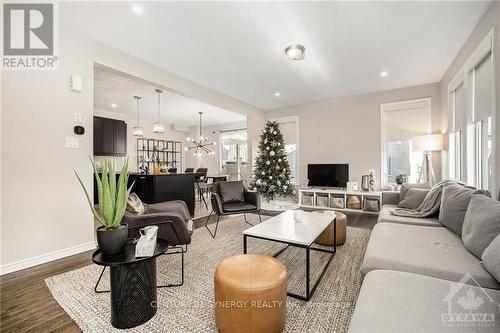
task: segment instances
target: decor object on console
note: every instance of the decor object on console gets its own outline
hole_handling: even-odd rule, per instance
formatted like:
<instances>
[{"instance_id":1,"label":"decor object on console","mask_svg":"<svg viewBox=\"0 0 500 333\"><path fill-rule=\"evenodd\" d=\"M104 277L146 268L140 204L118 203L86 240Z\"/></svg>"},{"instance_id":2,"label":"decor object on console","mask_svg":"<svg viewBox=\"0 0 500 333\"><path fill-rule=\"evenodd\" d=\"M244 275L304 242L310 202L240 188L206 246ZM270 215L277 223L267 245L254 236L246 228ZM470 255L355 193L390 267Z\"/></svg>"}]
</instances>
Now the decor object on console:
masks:
<instances>
[{"instance_id":1,"label":"decor object on console","mask_svg":"<svg viewBox=\"0 0 500 333\"><path fill-rule=\"evenodd\" d=\"M423 151L423 159L417 182L419 183L424 182L430 182L431 184L435 184L435 179L433 167L432 168L431 153L434 151L441 151L443 148L443 134L428 134L414 137L411 139L412 147L413 151Z\"/></svg>"},{"instance_id":2,"label":"decor object on console","mask_svg":"<svg viewBox=\"0 0 500 333\"><path fill-rule=\"evenodd\" d=\"M216 153L215 152L208 149L207 146L216 145L216 142L213 142L207 143L208 139L207 137L203 137L202 132L202 116L203 112L198 112L200 120L199 121L199 137L197 142L194 138L187 137L187 141L192 143L195 146L185 148L186 151L195 149L194 150L194 156L196 156L201 157L201 153L204 152L208 154L209 155L213 155Z\"/></svg>"},{"instance_id":3,"label":"decor object on console","mask_svg":"<svg viewBox=\"0 0 500 333\"><path fill-rule=\"evenodd\" d=\"M359 191L358 182L347 182L347 191Z\"/></svg>"},{"instance_id":4,"label":"decor object on console","mask_svg":"<svg viewBox=\"0 0 500 333\"><path fill-rule=\"evenodd\" d=\"M376 189L376 180L375 171L374 169L370 169L369 172L369 191L375 191Z\"/></svg>"},{"instance_id":5,"label":"decor object on console","mask_svg":"<svg viewBox=\"0 0 500 333\"><path fill-rule=\"evenodd\" d=\"M124 163L117 182L116 180L115 163L113 160L107 160L102 163L102 170L99 172L94 161L89 157L92 164L97 185L98 203L97 209L92 202L88 192L75 169L75 173L86 195L90 208L95 218L102 226L97 229L97 239L98 245L104 257L116 255L122 252L125 246L128 235L128 229L126 224L122 226L121 222L126 210L128 198L133 184L127 189L129 175L128 170L128 158Z\"/></svg>"},{"instance_id":6,"label":"decor object on console","mask_svg":"<svg viewBox=\"0 0 500 333\"><path fill-rule=\"evenodd\" d=\"M289 196L293 194L293 185L291 181L291 173L287 157L283 136L280 130L278 122L274 121L268 121L260 137L259 149L259 153L256 159L253 180L251 186L259 192L264 197L268 200L272 200L277 196Z\"/></svg>"},{"instance_id":7,"label":"decor object on console","mask_svg":"<svg viewBox=\"0 0 500 333\"><path fill-rule=\"evenodd\" d=\"M137 122L135 127L133 127L133 136L140 136L140 137L144 135L144 131L143 127L140 126L140 100L143 98L139 96L134 96L135 100L136 98L137 108Z\"/></svg>"},{"instance_id":8,"label":"decor object on console","mask_svg":"<svg viewBox=\"0 0 500 333\"><path fill-rule=\"evenodd\" d=\"M370 190L370 186L369 181L370 175L363 175L362 178L361 183L361 187L362 191L368 191Z\"/></svg>"},{"instance_id":9,"label":"decor object on console","mask_svg":"<svg viewBox=\"0 0 500 333\"><path fill-rule=\"evenodd\" d=\"M361 203L360 198L356 195L351 195L349 196L348 197L347 204L347 208L352 209L361 209Z\"/></svg>"},{"instance_id":10,"label":"decor object on console","mask_svg":"<svg viewBox=\"0 0 500 333\"><path fill-rule=\"evenodd\" d=\"M157 89L155 90L158 94L158 103L157 120L153 125L153 132L156 133L164 133L165 128L164 124L160 121L161 101L161 94L164 92L160 89Z\"/></svg>"}]
</instances>

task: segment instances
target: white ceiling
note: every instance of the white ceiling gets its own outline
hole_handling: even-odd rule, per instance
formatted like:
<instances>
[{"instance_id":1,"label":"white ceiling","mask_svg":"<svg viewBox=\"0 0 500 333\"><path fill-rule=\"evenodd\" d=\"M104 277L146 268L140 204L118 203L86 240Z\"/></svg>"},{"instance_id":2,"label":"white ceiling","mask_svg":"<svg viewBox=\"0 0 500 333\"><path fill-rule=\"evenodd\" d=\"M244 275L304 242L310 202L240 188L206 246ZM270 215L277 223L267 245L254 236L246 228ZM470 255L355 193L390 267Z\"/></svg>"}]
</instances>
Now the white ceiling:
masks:
<instances>
[{"instance_id":1,"label":"white ceiling","mask_svg":"<svg viewBox=\"0 0 500 333\"><path fill-rule=\"evenodd\" d=\"M60 2L60 20L94 39L150 62L179 75L263 109L267 109L337 96L379 91L439 81L470 33L491 3L484 1L458 2L211 2L143 2L143 14L137 14L131 9L137 2ZM297 62L287 60L282 51L288 44L302 43L306 48L305 61ZM378 74L384 69L390 74L384 79ZM282 94L278 97L273 96L276 91Z\"/></svg>"},{"instance_id":2,"label":"white ceiling","mask_svg":"<svg viewBox=\"0 0 500 333\"><path fill-rule=\"evenodd\" d=\"M94 71L94 107L111 111L136 115L137 109L136 101L132 96L142 96L140 104L141 110L141 115L150 118L156 118L158 105L158 94L154 91L159 88L163 90L163 87L97 65ZM198 112L203 112L203 126L209 126L219 124L246 121L246 117L242 115L219 108L202 102L167 91L161 94L161 120L166 123L177 125L175 126L186 127L195 126L199 124L199 117ZM116 108L112 108L111 104L116 104Z\"/></svg>"}]
</instances>

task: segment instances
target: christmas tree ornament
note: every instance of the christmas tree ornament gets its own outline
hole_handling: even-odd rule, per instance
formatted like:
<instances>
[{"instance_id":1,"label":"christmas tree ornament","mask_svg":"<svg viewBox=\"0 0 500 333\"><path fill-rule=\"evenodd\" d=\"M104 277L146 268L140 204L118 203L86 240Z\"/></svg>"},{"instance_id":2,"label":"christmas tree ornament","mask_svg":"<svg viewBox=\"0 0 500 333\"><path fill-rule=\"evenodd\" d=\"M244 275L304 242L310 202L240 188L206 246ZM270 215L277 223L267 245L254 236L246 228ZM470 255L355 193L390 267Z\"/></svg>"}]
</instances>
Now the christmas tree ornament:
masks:
<instances>
[{"instance_id":1,"label":"christmas tree ornament","mask_svg":"<svg viewBox=\"0 0 500 333\"><path fill-rule=\"evenodd\" d=\"M270 165L270 161L266 161L266 165Z\"/></svg>"},{"instance_id":2,"label":"christmas tree ornament","mask_svg":"<svg viewBox=\"0 0 500 333\"><path fill-rule=\"evenodd\" d=\"M271 176L269 176L269 180L272 180L274 178Z\"/></svg>"},{"instance_id":3,"label":"christmas tree ornament","mask_svg":"<svg viewBox=\"0 0 500 333\"><path fill-rule=\"evenodd\" d=\"M275 152L274 151L270 151L270 156L275 156Z\"/></svg>"}]
</instances>

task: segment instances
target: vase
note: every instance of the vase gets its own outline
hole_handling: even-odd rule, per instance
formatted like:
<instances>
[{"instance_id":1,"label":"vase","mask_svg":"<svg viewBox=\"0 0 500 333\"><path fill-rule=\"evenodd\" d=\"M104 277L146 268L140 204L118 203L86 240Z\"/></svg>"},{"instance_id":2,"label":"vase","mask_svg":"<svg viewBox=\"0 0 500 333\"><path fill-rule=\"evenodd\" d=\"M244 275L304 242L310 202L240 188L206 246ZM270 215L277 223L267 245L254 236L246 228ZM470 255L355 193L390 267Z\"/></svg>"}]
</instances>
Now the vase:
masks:
<instances>
[{"instance_id":1,"label":"vase","mask_svg":"<svg viewBox=\"0 0 500 333\"><path fill-rule=\"evenodd\" d=\"M368 191L370 189L369 184L369 180L370 176L368 175L363 175L362 178L361 183L361 187L362 191Z\"/></svg>"},{"instance_id":2,"label":"vase","mask_svg":"<svg viewBox=\"0 0 500 333\"><path fill-rule=\"evenodd\" d=\"M128 225L122 223L117 229L108 230L103 226L99 227L96 233L98 246L102 253L103 257L112 257L121 254L124 250L128 237Z\"/></svg>"}]
</instances>

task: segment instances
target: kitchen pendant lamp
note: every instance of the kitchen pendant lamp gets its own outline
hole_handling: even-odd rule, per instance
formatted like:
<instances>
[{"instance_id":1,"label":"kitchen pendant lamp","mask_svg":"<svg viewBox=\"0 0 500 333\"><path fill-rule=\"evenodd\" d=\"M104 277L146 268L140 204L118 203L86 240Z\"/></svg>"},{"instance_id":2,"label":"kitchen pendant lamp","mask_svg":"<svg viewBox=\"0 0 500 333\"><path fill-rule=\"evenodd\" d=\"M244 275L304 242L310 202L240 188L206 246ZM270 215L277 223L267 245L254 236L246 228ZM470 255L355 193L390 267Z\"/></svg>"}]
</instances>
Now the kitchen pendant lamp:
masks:
<instances>
[{"instance_id":1,"label":"kitchen pendant lamp","mask_svg":"<svg viewBox=\"0 0 500 333\"><path fill-rule=\"evenodd\" d=\"M134 96L135 100L136 98L137 106L137 122L135 127L133 127L133 136L136 136L141 137L144 135L144 131L143 127L140 126L140 100L143 98L139 96Z\"/></svg>"},{"instance_id":2,"label":"kitchen pendant lamp","mask_svg":"<svg viewBox=\"0 0 500 333\"><path fill-rule=\"evenodd\" d=\"M158 105L157 116L157 120L153 125L153 132L156 133L164 133L165 129L164 123L160 122L161 101L161 95L163 92L162 90L158 89L154 90L158 93Z\"/></svg>"},{"instance_id":3,"label":"kitchen pendant lamp","mask_svg":"<svg viewBox=\"0 0 500 333\"><path fill-rule=\"evenodd\" d=\"M209 155L215 155L215 152L208 149L207 146L215 145L216 143L217 142L213 142L207 143L208 139L207 137L203 137L202 132L202 116L203 112L199 112L199 137L197 142L194 138L191 138L187 137L187 141L192 143L194 145L191 147L185 147L186 151L190 150L194 150L194 156L200 157L202 156L202 152L204 152Z\"/></svg>"}]
</instances>

